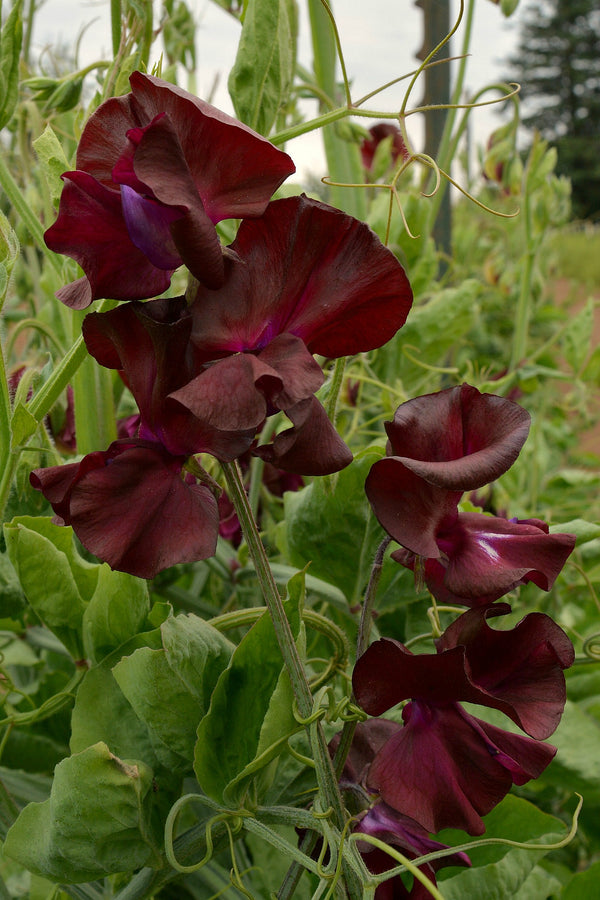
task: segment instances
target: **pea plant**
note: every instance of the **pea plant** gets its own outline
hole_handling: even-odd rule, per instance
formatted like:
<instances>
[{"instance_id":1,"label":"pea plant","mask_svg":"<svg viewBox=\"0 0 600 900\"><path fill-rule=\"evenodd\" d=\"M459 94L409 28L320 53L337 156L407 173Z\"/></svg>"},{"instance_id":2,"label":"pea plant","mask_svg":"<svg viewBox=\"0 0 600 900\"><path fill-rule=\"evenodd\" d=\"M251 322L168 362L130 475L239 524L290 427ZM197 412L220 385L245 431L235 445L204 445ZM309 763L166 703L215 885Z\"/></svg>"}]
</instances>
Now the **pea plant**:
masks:
<instances>
[{"instance_id":1,"label":"pea plant","mask_svg":"<svg viewBox=\"0 0 600 900\"><path fill-rule=\"evenodd\" d=\"M239 45L228 83L235 117L195 94L197 25L184 2L111 1L113 56L83 67L63 52L34 60L31 39L36 3L17 0L5 14L1 35L0 286L3 322L0 387L2 545L0 559L0 837L0 896L40 898L302 898L584 898L600 877L598 650L600 555L597 466L579 447L579 434L592 426L600 358L591 343L593 300L569 315L552 303L548 245L569 218L569 182L554 175L555 152L537 137L525 155L517 151L518 85L495 84L464 100L465 70L475 5L461 6L450 34L460 41L450 103L416 106L412 97L450 37L430 49L419 67L396 59L388 83L356 98L331 2L307 0L302 8L311 27L313 69L300 63L297 0L217 0L239 25ZM463 137L479 106L501 102L510 116L462 170ZM311 131L321 132L328 172L306 184L295 171L294 139ZM436 155L416 149L413 114L437 113L445 107L445 130ZM452 240L442 247L437 231L444 195L451 190ZM406 84L400 109L377 109L379 93L395 82ZM306 97L320 104L314 117L306 114Z\"/></svg>"}]
</instances>

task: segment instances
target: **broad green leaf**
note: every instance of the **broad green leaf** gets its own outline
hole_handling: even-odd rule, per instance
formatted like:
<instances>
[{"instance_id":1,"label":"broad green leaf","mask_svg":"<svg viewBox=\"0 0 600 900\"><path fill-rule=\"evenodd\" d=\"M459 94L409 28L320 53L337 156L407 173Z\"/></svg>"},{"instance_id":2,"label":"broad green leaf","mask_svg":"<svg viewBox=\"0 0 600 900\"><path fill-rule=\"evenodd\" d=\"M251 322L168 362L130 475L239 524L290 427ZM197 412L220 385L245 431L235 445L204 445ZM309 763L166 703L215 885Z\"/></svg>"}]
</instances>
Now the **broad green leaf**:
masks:
<instances>
[{"instance_id":1,"label":"broad green leaf","mask_svg":"<svg viewBox=\"0 0 600 900\"><path fill-rule=\"evenodd\" d=\"M561 896L561 900L597 900L599 891L600 881L600 862L596 862L585 871L577 873L565 888Z\"/></svg>"},{"instance_id":2,"label":"broad green leaf","mask_svg":"<svg viewBox=\"0 0 600 900\"><path fill-rule=\"evenodd\" d=\"M266 768L282 750L289 736L299 729L293 716L291 684L284 666L270 615L266 612L248 632L234 652L229 665L217 682L209 711L199 724L195 754L194 771L203 790L216 801L234 807L242 803L252 778ZM301 607L304 591L297 592L296 587L303 580L301 575L293 578L289 590L295 594L284 604L294 637L297 641L301 633ZM259 791L263 785L255 785Z\"/></svg>"},{"instance_id":3,"label":"broad green leaf","mask_svg":"<svg viewBox=\"0 0 600 900\"><path fill-rule=\"evenodd\" d=\"M53 204L57 208L62 191L63 185L61 176L64 172L71 168L65 155L61 144L51 126L47 125L43 133L33 142L33 146L43 171Z\"/></svg>"},{"instance_id":4,"label":"broad green leaf","mask_svg":"<svg viewBox=\"0 0 600 900\"><path fill-rule=\"evenodd\" d=\"M539 779L539 783L558 785L561 789L582 794L586 805L600 801L600 724L596 718L586 713L576 704L567 699L560 724L550 740L558 749L556 756L548 768Z\"/></svg>"},{"instance_id":5,"label":"broad green leaf","mask_svg":"<svg viewBox=\"0 0 600 900\"><path fill-rule=\"evenodd\" d=\"M551 525L549 529L551 533L567 533L574 534L577 539L577 546L579 547L583 544L600 537L600 524L589 522L580 518L568 521L568 522Z\"/></svg>"},{"instance_id":6,"label":"broad green leaf","mask_svg":"<svg viewBox=\"0 0 600 900\"><path fill-rule=\"evenodd\" d=\"M279 112L287 99L294 73L297 32L297 12L295 0L249 0L243 19L243 26L235 62L229 77L228 86L236 114L240 120L263 135L269 134Z\"/></svg>"},{"instance_id":7,"label":"broad green leaf","mask_svg":"<svg viewBox=\"0 0 600 900\"><path fill-rule=\"evenodd\" d=\"M481 898L488 900L511 900L522 895L520 890L539 860L546 854L545 850L522 849L503 844L491 844L478 847L468 851L473 867L449 878L444 877L445 869L439 873L439 886L445 900L462 900L466 897ZM565 825L559 820L541 811L524 799L509 794L484 820L486 825L485 838L498 837L524 843L554 843L566 835ZM442 842L453 845L466 843L464 832L444 831L438 836Z\"/></svg>"},{"instance_id":8,"label":"broad green leaf","mask_svg":"<svg viewBox=\"0 0 600 900\"><path fill-rule=\"evenodd\" d=\"M83 560L75 550L72 528L53 525L49 518L22 516L3 526L8 553L20 580L26 598L42 621L63 643L75 659L83 658L82 620L86 606L95 590L100 566Z\"/></svg>"},{"instance_id":9,"label":"broad green leaf","mask_svg":"<svg viewBox=\"0 0 600 900\"><path fill-rule=\"evenodd\" d=\"M4 847L5 854L36 874L54 880L72 883L85 882L111 874L131 871L147 864L159 864L160 859L150 827L150 810L152 802L152 770L142 762L135 760L122 760L112 754L105 743L99 743L62 761L56 768L50 798L42 803L32 803L25 807L8 833Z\"/></svg>"},{"instance_id":10,"label":"broad green leaf","mask_svg":"<svg viewBox=\"0 0 600 900\"><path fill-rule=\"evenodd\" d=\"M8 123L14 111L18 98L19 59L21 50L23 26L21 11L22 4L20 0L16 0L0 33L0 130Z\"/></svg>"},{"instance_id":11,"label":"broad green leaf","mask_svg":"<svg viewBox=\"0 0 600 900\"><path fill-rule=\"evenodd\" d=\"M233 651L233 645L214 628L194 614L168 618L161 627L164 649L141 648L121 660L113 669L114 676L121 690L151 735L155 735L154 748L163 765L173 765L172 754L179 755L178 767L187 771L193 758L197 726L208 709L211 695L218 678L227 665Z\"/></svg>"},{"instance_id":12,"label":"broad green leaf","mask_svg":"<svg viewBox=\"0 0 600 900\"><path fill-rule=\"evenodd\" d=\"M99 569L96 589L83 615L83 638L86 655L93 663L98 661L142 630L150 609L150 601L146 582L129 574L111 570L107 565L101 565Z\"/></svg>"},{"instance_id":13,"label":"broad green leaf","mask_svg":"<svg viewBox=\"0 0 600 900\"><path fill-rule=\"evenodd\" d=\"M77 753L101 741L107 744L113 753L122 758L135 758L142 759L153 768L159 764L148 729L138 717L116 682L111 669L123 653L132 653L142 646L159 649L161 645L160 630L156 630L135 637L117 652L106 657L101 664L89 670L85 675L78 689L72 714L70 748L72 753Z\"/></svg>"},{"instance_id":14,"label":"broad green leaf","mask_svg":"<svg viewBox=\"0 0 600 900\"><path fill-rule=\"evenodd\" d=\"M6 618L18 615L25 605L25 597L21 588L17 575L11 562L6 553L0 553L0 618Z\"/></svg>"},{"instance_id":15,"label":"broad green leaf","mask_svg":"<svg viewBox=\"0 0 600 900\"><path fill-rule=\"evenodd\" d=\"M364 491L364 484L371 467L382 455L383 451L378 448L370 448L356 455L354 461L337 475L333 493L323 479L317 480L301 491L284 494L285 512L285 527L284 536L286 556L292 564L300 568L310 561L310 573L338 587L343 592L350 603L355 602L362 594L376 550L384 535L374 517Z\"/></svg>"}]
</instances>

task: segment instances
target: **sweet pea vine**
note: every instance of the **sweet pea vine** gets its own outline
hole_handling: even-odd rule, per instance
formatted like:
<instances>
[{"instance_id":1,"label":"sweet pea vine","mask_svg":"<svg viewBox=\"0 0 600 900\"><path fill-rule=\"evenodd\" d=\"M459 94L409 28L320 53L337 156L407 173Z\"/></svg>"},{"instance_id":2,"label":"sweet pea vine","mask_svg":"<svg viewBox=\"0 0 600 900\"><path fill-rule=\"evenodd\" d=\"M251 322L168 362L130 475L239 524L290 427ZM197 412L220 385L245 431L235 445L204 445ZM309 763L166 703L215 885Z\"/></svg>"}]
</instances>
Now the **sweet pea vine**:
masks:
<instances>
[{"instance_id":1,"label":"sweet pea vine","mask_svg":"<svg viewBox=\"0 0 600 900\"><path fill-rule=\"evenodd\" d=\"M351 689L342 706L353 710L342 732L327 746L303 657L302 592L295 586L285 609L241 479L239 461L266 463L303 485L306 479L342 472L354 457L322 403L329 361L372 352L399 334L413 305L412 285L396 256L363 221L303 194L270 199L295 168L289 156L252 130L160 77L134 72L129 93L102 103L83 128L74 171L65 173L58 217L45 233L47 247L77 260L85 275L58 291L60 301L78 311L105 297L120 305L86 314L81 330L88 352L101 367L115 372L137 407L116 441L65 465L35 468L29 480L53 507L56 525L71 526L85 549L115 570L150 580L172 566L211 558L228 523L219 522L219 464L231 496L227 514L242 531L271 618L260 625L284 660L268 661L274 696L251 698L266 707L255 754L220 792L218 777L209 788L197 745L187 775L196 774L208 805L224 802L206 827L205 857L180 872L200 869L211 856L213 825L223 822L230 842L255 816L267 766L286 750L306 761L289 743L303 724L316 773L319 800L300 819L319 824L290 855L313 873L325 872L318 848L355 900L366 883L376 900L428 897L440 867L471 865L469 857L430 836L447 826L481 836L485 818L513 787L541 776L557 751L544 741L556 731L566 700L564 672L575 660L571 640L547 614L532 612L511 628L501 624L512 608L500 598L528 581L550 591L574 546L574 535L552 533L540 518L515 519L459 510L463 496L497 480L514 464L529 433L530 415L516 403L463 384L406 401L386 424L388 452L371 467L364 488L375 518L398 546L391 559L422 577L435 602L468 609L433 637L433 651L417 653L400 641L383 635L368 646L369 615L362 616ZM186 655L174 642L158 650L156 631L140 649L146 665L163 665L161 678ZM391 161L406 161L408 151L396 128L373 128L362 161L368 171L381 138L392 140ZM244 681L249 641L229 650L225 676L233 692ZM210 696L202 697L204 732L213 734L216 704L228 702L215 669ZM503 714L524 734L502 729L465 709L465 702ZM173 693L196 689L196 660L187 660ZM223 248L215 226L224 219L241 219L234 241ZM173 812L188 801L182 796L169 813L167 861L173 865ZM392 867L399 854L415 877L411 885ZM179 281L172 276L182 266L188 281L184 296L172 296ZM215 638L203 632L191 642L201 656ZM230 810L232 784L249 808ZM115 668L124 692L130 688L127 665ZM367 588L364 613L371 613L376 577ZM148 701L131 692L141 720ZM294 634L286 613L294 603ZM293 692L292 712L281 709ZM188 720L193 738L200 722ZM382 717L399 705L395 719Z\"/></svg>"}]
</instances>

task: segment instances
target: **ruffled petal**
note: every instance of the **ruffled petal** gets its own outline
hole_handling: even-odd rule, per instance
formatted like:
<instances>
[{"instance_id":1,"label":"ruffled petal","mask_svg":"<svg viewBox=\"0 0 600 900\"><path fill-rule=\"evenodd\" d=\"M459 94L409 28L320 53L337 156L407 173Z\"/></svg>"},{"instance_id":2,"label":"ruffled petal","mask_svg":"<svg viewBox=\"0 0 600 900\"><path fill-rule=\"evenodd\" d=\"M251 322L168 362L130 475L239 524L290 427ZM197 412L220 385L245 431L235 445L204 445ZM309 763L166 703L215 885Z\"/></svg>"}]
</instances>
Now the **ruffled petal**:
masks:
<instances>
[{"instance_id":1,"label":"ruffled petal","mask_svg":"<svg viewBox=\"0 0 600 900\"><path fill-rule=\"evenodd\" d=\"M276 335L288 333L302 339L310 352L334 358L373 349L387 342L404 323L412 302L412 292L404 271L394 256L365 224L325 204L301 196L274 201L260 219L243 221L231 249L240 259L228 266L225 285L220 292L210 292L200 287L192 310L195 318L193 341L207 358L222 351L262 351Z\"/></svg>"},{"instance_id":2,"label":"ruffled petal","mask_svg":"<svg viewBox=\"0 0 600 900\"><path fill-rule=\"evenodd\" d=\"M575 659L573 645L562 629L547 615L540 613L528 614L511 630L497 630L490 627L486 620L491 616L506 613L511 609L505 603L490 608L469 610L452 623L437 642L438 652L461 646L465 649L468 679L503 703L502 708L516 724L532 737L541 740L550 736L559 724L566 700L566 689L563 669L570 667Z\"/></svg>"},{"instance_id":3,"label":"ruffled petal","mask_svg":"<svg viewBox=\"0 0 600 900\"><path fill-rule=\"evenodd\" d=\"M428 831L436 832L446 827L460 828L474 835L483 834L486 829L482 819L506 794L514 783L522 784L540 774L553 757L555 749L529 738L505 733L467 714L457 704L439 708L412 702L402 711L405 723L403 730L389 740L376 756L369 771L368 785L379 792L387 804L421 823Z\"/></svg>"},{"instance_id":4,"label":"ruffled petal","mask_svg":"<svg viewBox=\"0 0 600 900\"><path fill-rule=\"evenodd\" d=\"M178 563L197 561L214 555L218 531L217 503L210 489L203 485L187 483L181 476L182 461L169 456L160 446L116 442L105 452L92 454L79 463L53 469L37 470L31 474L32 485L43 492L65 524L71 525L83 545L92 553L113 568L144 578L152 578L162 570Z\"/></svg>"},{"instance_id":5,"label":"ruffled petal","mask_svg":"<svg viewBox=\"0 0 600 900\"><path fill-rule=\"evenodd\" d=\"M509 468L517 457L528 435L530 418L526 410L513 402L492 394L482 394L474 387L464 384L444 391L418 397L403 404L396 411L393 422L385 424L389 439L388 455L399 458L406 467L431 484L455 491L473 490L495 480Z\"/></svg>"},{"instance_id":6,"label":"ruffled petal","mask_svg":"<svg viewBox=\"0 0 600 900\"><path fill-rule=\"evenodd\" d=\"M437 542L448 558L445 584L451 592L467 598L488 595L501 596L520 584L531 580L543 590L549 590L563 567L575 544L575 535L554 533L550 535L532 520L522 522L476 513L460 513L447 529L438 529Z\"/></svg>"},{"instance_id":7,"label":"ruffled petal","mask_svg":"<svg viewBox=\"0 0 600 900\"><path fill-rule=\"evenodd\" d=\"M72 285L60 292L60 299L75 308L82 308L89 295L89 302L101 298L125 300L145 299L163 293L169 285L173 267L163 270L156 267L132 241L123 216L120 192L108 189L85 172L67 172L63 177L65 184L61 196L58 219L45 233L45 242L50 249L74 258L83 269L89 283L89 294L85 285L75 291Z\"/></svg>"},{"instance_id":8,"label":"ruffled petal","mask_svg":"<svg viewBox=\"0 0 600 900\"><path fill-rule=\"evenodd\" d=\"M286 414L293 423L293 427L277 434L271 444L257 446L252 449L253 454L260 457L280 469L302 475L313 476L331 474L342 469L352 461L352 454L333 426L323 407L315 397L311 397L286 410Z\"/></svg>"},{"instance_id":9,"label":"ruffled petal","mask_svg":"<svg viewBox=\"0 0 600 900\"><path fill-rule=\"evenodd\" d=\"M437 534L443 523L453 523L457 516L457 505L463 495L459 492L452 492L428 483L410 470L396 457L387 457L374 463L366 479L365 490L376 517L384 529L400 544L421 557L438 558L442 554L437 542Z\"/></svg>"}]
</instances>

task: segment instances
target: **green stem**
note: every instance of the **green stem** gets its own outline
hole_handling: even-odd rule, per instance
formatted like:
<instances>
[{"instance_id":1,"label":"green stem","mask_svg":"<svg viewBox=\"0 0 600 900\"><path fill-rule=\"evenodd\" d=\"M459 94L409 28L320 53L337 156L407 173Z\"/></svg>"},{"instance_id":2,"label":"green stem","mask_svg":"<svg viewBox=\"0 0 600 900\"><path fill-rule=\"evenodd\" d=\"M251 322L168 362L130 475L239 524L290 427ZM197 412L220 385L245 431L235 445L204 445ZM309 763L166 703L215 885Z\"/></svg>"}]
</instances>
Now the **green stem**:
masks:
<instances>
[{"instance_id":1,"label":"green stem","mask_svg":"<svg viewBox=\"0 0 600 900\"><path fill-rule=\"evenodd\" d=\"M277 639L289 677L300 716L304 719L311 719L313 710L313 700L310 687L268 560L256 523L253 518L237 462L222 464L229 495L235 509L255 567L256 573L266 605L269 610ZM335 773L329 753L325 736L318 722L314 730L313 750L317 778L324 808L332 807L334 823L342 832L346 819L345 812ZM347 885L351 900L360 900L362 893L359 883L353 873L346 871ZM292 894L279 895L284 899Z\"/></svg>"}]
</instances>

